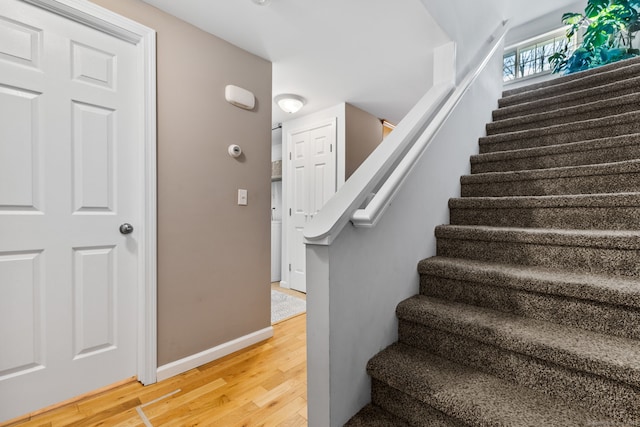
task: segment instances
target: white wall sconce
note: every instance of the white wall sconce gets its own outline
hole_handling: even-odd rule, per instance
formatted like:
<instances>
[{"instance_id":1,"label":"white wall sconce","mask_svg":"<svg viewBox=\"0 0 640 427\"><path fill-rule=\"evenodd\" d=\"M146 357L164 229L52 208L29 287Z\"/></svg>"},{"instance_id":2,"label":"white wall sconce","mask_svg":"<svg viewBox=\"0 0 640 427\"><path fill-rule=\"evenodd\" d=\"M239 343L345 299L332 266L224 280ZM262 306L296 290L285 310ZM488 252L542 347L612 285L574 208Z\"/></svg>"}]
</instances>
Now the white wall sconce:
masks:
<instances>
[{"instance_id":1,"label":"white wall sconce","mask_svg":"<svg viewBox=\"0 0 640 427\"><path fill-rule=\"evenodd\" d=\"M262 6L266 6L270 4L271 2L271 0L251 0L256 4Z\"/></svg>"},{"instance_id":2,"label":"white wall sconce","mask_svg":"<svg viewBox=\"0 0 640 427\"><path fill-rule=\"evenodd\" d=\"M278 106L284 111L291 114L297 112L305 105L306 101L303 97L293 94L279 94L274 99Z\"/></svg>"}]
</instances>

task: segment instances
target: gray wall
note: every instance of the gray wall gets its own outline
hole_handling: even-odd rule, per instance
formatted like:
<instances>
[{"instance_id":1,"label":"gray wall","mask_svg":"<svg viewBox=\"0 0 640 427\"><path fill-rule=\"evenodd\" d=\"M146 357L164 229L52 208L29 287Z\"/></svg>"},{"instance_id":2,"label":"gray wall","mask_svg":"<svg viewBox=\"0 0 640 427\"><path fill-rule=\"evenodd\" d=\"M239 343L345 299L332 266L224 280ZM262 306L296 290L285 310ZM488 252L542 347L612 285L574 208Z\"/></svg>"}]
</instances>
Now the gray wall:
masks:
<instances>
[{"instance_id":1,"label":"gray wall","mask_svg":"<svg viewBox=\"0 0 640 427\"><path fill-rule=\"evenodd\" d=\"M509 0L455 1L431 0L421 0L424 5L435 20L457 45L457 75L458 79L465 75L473 64L477 64L480 59L478 55L482 47L486 45L489 37L503 20L510 18L509 6Z\"/></svg>"},{"instance_id":2,"label":"gray wall","mask_svg":"<svg viewBox=\"0 0 640 427\"><path fill-rule=\"evenodd\" d=\"M563 24L561 20L562 15L566 12L583 12L587 2L586 0L580 0L568 5L565 5L559 8L511 29L507 36L505 44L507 46L518 43L556 29L560 28Z\"/></svg>"},{"instance_id":3,"label":"gray wall","mask_svg":"<svg viewBox=\"0 0 640 427\"><path fill-rule=\"evenodd\" d=\"M380 120L367 112L347 103L345 113L346 117L345 178L348 179L353 173L380 143L382 141L383 133L382 124Z\"/></svg>"},{"instance_id":4,"label":"gray wall","mask_svg":"<svg viewBox=\"0 0 640 427\"><path fill-rule=\"evenodd\" d=\"M138 0L92 0L93 2L157 30L158 151L158 362L160 366L197 353L270 326L270 241L271 63L257 57ZM256 95L257 105L254 111L243 110L226 103L223 90L228 83L251 90ZM245 154L237 160L226 155L229 144L240 144ZM248 206L237 206L237 188L248 189Z\"/></svg>"}]
</instances>

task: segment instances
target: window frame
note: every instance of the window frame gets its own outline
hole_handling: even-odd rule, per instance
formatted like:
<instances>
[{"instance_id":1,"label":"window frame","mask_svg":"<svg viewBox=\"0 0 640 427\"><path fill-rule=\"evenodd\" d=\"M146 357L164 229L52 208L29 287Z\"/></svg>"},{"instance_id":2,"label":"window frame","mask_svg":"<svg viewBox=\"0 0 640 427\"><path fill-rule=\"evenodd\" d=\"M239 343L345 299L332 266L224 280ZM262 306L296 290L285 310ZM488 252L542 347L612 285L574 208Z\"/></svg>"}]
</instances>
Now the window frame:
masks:
<instances>
[{"instance_id":1,"label":"window frame","mask_svg":"<svg viewBox=\"0 0 640 427\"><path fill-rule=\"evenodd\" d=\"M569 26L565 26L506 47L503 54L503 84L510 84L547 75L552 73L551 67L544 69L547 62L546 57L543 61L542 70L538 71L538 64L536 64L540 59L536 56L532 61L528 61L534 63L534 72L526 75L522 75L522 53L528 51L533 51L537 53L537 49L542 46L563 42L566 37L566 33ZM512 55L513 59L513 69L512 78L507 80L505 72L505 60ZM577 34L573 38L569 53L573 51L578 44L579 38ZM551 54L555 53L555 49Z\"/></svg>"}]
</instances>

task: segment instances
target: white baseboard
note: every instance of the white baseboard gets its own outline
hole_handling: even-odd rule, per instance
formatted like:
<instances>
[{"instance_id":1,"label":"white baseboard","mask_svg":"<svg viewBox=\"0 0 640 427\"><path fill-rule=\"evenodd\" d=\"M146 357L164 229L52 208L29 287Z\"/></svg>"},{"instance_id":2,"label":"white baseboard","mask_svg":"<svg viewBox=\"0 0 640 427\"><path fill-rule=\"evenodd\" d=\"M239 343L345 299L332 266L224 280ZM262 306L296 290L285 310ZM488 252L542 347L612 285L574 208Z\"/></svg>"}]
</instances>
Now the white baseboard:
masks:
<instances>
[{"instance_id":1,"label":"white baseboard","mask_svg":"<svg viewBox=\"0 0 640 427\"><path fill-rule=\"evenodd\" d=\"M269 338L273 337L273 328L271 326L212 348L176 361L158 367L157 372L157 381L161 381L223 357L237 351Z\"/></svg>"}]
</instances>

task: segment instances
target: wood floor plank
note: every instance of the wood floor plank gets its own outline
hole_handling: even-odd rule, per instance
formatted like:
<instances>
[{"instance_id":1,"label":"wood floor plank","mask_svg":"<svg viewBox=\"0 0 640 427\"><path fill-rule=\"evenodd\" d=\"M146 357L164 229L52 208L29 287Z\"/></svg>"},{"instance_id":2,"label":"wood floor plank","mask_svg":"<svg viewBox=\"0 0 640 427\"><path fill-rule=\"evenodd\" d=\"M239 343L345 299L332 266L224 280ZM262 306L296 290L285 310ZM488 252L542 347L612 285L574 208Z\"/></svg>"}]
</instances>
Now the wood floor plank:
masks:
<instances>
[{"instance_id":1,"label":"wood floor plank","mask_svg":"<svg viewBox=\"0 0 640 427\"><path fill-rule=\"evenodd\" d=\"M128 383L72 403L12 424L0 423L0 427L60 427L71 426L86 427L109 426L146 427L136 408L140 407L153 426L203 426L246 427L269 426L294 427L306 425L307 402L306 377L306 315L301 315L274 325L274 337L233 354L153 385L144 387L138 383Z\"/></svg>"}]
</instances>

